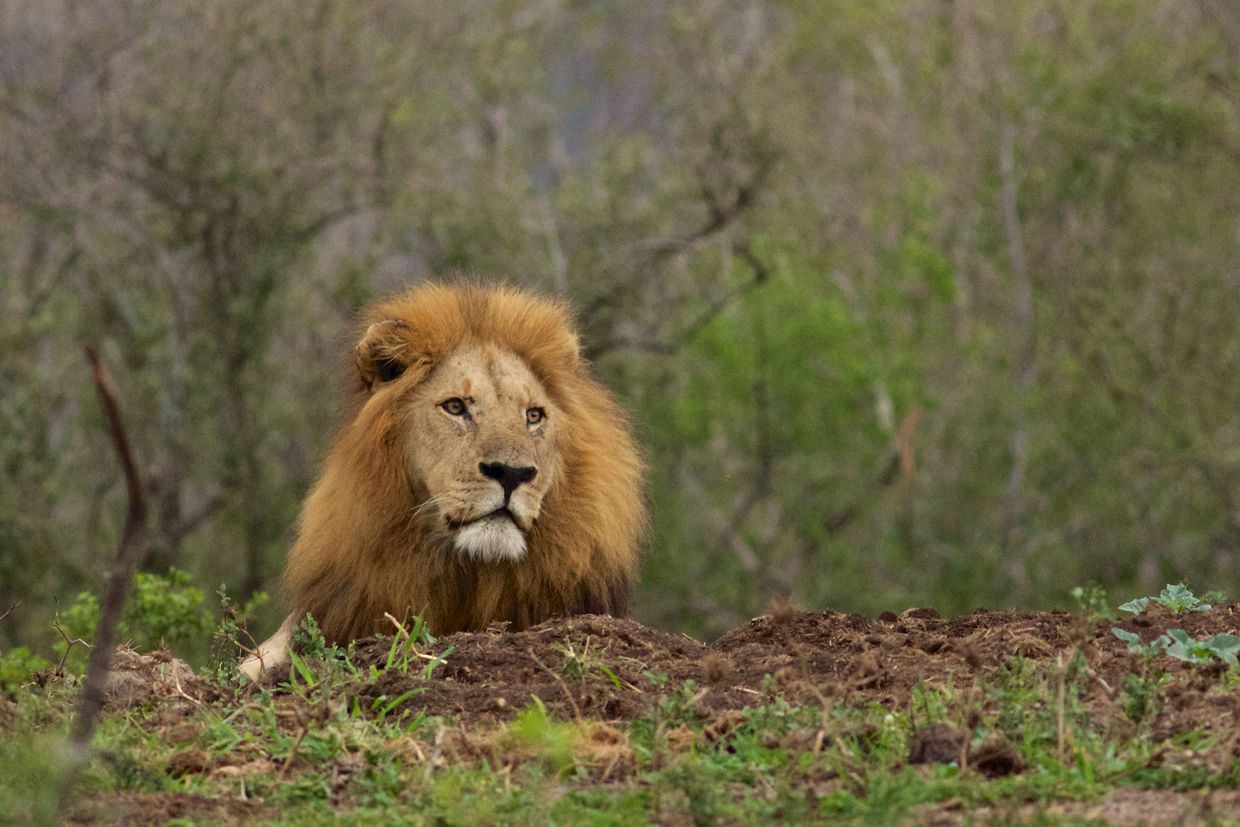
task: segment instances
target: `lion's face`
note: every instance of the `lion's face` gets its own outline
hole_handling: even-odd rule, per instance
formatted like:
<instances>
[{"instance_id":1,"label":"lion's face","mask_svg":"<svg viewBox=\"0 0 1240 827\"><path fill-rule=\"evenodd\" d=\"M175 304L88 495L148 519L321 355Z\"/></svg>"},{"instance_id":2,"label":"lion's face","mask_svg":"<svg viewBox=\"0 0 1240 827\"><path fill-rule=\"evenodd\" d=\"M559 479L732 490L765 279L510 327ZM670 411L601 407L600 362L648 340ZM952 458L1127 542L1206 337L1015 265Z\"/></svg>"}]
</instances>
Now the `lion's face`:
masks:
<instances>
[{"instance_id":1,"label":"lion's face","mask_svg":"<svg viewBox=\"0 0 1240 827\"><path fill-rule=\"evenodd\" d=\"M442 529L450 533L456 550L481 560L519 560L526 554L526 536L540 516L544 496L558 476L556 442L561 415L540 382L518 356L495 346L475 346L452 353L399 401L409 474L416 500L414 510L436 515Z\"/></svg>"},{"instance_id":2,"label":"lion's face","mask_svg":"<svg viewBox=\"0 0 1240 827\"><path fill-rule=\"evenodd\" d=\"M283 578L291 606L298 612L311 612L330 641L341 642L390 628L390 618L417 612L436 634L483 629L500 620L520 629L561 614L623 612L637 564L637 548L646 517L641 490L642 466L621 409L581 361L579 341L565 305L511 288L427 283L363 310L354 351L355 404L334 440L320 476L305 503Z\"/></svg>"}]
</instances>

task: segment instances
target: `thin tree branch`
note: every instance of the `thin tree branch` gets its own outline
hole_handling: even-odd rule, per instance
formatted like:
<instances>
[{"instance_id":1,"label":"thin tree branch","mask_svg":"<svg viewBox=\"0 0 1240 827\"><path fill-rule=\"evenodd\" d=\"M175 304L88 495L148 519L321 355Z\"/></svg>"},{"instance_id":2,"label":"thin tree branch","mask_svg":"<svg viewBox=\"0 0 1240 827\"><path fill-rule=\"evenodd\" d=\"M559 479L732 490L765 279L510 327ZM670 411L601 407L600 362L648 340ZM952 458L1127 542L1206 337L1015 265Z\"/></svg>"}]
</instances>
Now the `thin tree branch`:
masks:
<instances>
[{"instance_id":1,"label":"thin tree branch","mask_svg":"<svg viewBox=\"0 0 1240 827\"><path fill-rule=\"evenodd\" d=\"M170 540L175 543L180 541L213 515L225 502L224 496L217 492L197 509L183 518L167 532Z\"/></svg>"},{"instance_id":2,"label":"thin tree branch","mask_svg":"<svg viewBox=\"0 0 1240 827\"><path fill-rule=\"evenodd\" d=\"M1018 204L1018 186L1015 153L1016 128L1005 116L1000 125L998 156L1001 207L1015 290L1014 318L1021 341L1018 357L1017 396L1017 409L1010 440L1011 467L1006 489L1006 512L1002 543L1007 547L1024 521L1025 511L1024 490L1028 464L1029 439L1026 407L1036 378L1036 363L1037 347L1032 284Z\"/></svg>"},{"instance_id":3,"label":"thin tree branch","mask_svg":"<svg viewBox=\"0 0 1240 827\"><path fill-rule=\"evenodd\" d=\"M765 263L753 252L746 242L736 247L735 254L749 266L753 273L749 279L715 299L679 332L667 340L636 340L629 338L616 338L603 341L591 349L591 357L596 358L605 353L626 350L653 353L663 355L674 355L695 338L698 333L732 304L768 281L771 274Z\"/></svg>"},{"instance_id":4,"label":"thin tree branch","mask_svg":"<svg viewBox=\"0 0 1240 827\"><path fill-rule=\"evenodd\" d=\"M125 524L112 567L87 668L86 677L69 742L69 766L63 783L61 800L62 812L69 800L78 769L85 763L96 722L104 697L104 686L108 673L117 630L132 579L146 548L145 541L146 506L141 481L109 374L94 348L88 347L85 352L93 370L94 380L108 423L111 438L126 477L128 506Z\"/></svg>"}]
</instances>

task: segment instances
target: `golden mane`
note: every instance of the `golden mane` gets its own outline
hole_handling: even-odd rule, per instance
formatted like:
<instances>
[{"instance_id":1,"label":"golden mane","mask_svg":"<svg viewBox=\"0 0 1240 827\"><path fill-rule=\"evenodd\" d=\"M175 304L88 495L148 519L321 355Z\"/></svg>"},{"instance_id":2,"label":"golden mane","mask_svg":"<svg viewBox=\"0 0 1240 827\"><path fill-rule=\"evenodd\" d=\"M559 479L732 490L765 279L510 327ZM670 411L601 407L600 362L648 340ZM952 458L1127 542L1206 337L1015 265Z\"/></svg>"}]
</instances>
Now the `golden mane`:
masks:
<instances>
[{"instance_id":1,"label":"golden mane","mask_svg":"<svg viewBox=\"0 0 1240 827\"><path fill-rule=\"evenodd\" d=\"M475 285L424 284L370 306L363 313L357 354L362 396L356 410L339 431L299 519L297 539L289 554L284 577L284 591L294 613L310 611L329 640L344 641L392 627L383 615L421 614L435 634L481 629L500 620L520 629L550 617L582 613L625 614L646 518L642 487L643 468L623 410L589 373L565 304L516 289ZM473 345L492 345L517 355L544 386L562 413L557 479L544 498L542 512L529 533L527 554L521 561L477 562L456 552L414 497L419 481L410 479L398 396L368 392L374 378L366 371L379 360L399 357L409 382L418 383L455 351Z\"/></svg>"}]
</instances>

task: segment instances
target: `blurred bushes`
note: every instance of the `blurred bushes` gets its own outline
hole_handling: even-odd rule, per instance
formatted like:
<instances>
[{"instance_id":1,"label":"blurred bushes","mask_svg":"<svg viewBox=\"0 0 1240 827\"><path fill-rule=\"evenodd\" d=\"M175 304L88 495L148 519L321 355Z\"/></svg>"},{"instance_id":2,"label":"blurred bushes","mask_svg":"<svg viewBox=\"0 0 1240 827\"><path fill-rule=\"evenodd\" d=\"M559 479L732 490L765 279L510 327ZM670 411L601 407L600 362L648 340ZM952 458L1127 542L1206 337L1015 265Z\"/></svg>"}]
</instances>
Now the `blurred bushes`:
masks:
<instances>
[{"instance_id":1,"label":"blurred bushes","mask_svg":"<svg viewBox=\"0 0 1240 827\"><path fill-rule=\"evenodd\" d=\"M873 2L526 3L382 4L216 2L202 7L113 0L88 5L3 2L0 26L0 607L23 603L0 627L0 642L50 648L53 611L100 580L119 529L123 496L79 348L100 343L120 385L153 507L151 573L185 568L196 583L245 595L274 586L299 504L337 419L352 317L360 304L417 279L461 269L566 295L577 307L591 358L636 414L651 461L654 527L637 608L643 620L704 635L725 630L784 593L806 606L875 611L918 602L958 611L982 604L1056 605L1087 580L1135 594L1184 577L1234 591L1240 584L1240 268L1236 216L1240 214L1240 13L1219 0L1057 0ZM174 623L159 634L200 632Z\"/></svg>"}]
</instances>

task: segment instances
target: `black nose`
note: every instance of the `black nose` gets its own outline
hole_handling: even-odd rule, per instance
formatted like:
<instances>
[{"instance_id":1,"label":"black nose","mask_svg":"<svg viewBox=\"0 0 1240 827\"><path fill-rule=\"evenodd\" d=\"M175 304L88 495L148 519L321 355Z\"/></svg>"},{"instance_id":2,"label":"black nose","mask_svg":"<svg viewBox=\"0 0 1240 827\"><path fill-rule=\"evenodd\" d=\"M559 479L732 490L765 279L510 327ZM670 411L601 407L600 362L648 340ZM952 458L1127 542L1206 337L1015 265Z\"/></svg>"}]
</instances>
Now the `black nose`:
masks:
<instances>
[{"instance_id":1,"label":"black nose","mask_svg":"<svg viewBox=\"0 0 1240 827\"><path fill-rule=\"evenodd\" d=\"M537 470L534 466L516 467L497 462L481 463L479 467L480 471L485 477L498 481L503 489L506 503L514 490L522 484L532 481L537 476Z\"/></svg>"}]
</instances>

